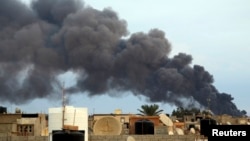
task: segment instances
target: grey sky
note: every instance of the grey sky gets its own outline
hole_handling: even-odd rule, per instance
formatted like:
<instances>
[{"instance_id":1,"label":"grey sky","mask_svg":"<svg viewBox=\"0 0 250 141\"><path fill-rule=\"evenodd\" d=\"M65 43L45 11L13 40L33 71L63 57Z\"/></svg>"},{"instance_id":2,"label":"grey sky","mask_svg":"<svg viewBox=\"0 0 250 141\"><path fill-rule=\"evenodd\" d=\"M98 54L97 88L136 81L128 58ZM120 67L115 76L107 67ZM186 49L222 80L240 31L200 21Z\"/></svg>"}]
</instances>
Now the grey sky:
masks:
<instances>
[{"instance_id":1,"label":"grey sky","mask_svg":"<svg viewBox=\"0 0 250 141\"><path fill-rule=\"evenodd\" d=\"M193 59L193 64L198 64L204 66L213 76L215 81L213 85L221 92L225 92L231 94L234 98L234 102L239 108L246 110L250 115L250 105L249 101L250 97L250 87L247 85L250 78L250 59L249 55L250 49L250 8L250 0L244 0L239 1L235 0L209 0L204 1L198 0L188 0L190 1L178 0L174 1L168 0L138 0L134 1L130 0L123 1L107 0L86 0L84 4L100 10L104 8L109 7L118 13L120 18L126 20L128 29L130 33L141 32L147 32L153 28L157 28L163 30L172 45L172 50L171 55L174 56L179 52L183 52L192 55ZM79 106L84 106L88 107L90 111L111 113L114 109L119 108L126 112L135 112L144 101L132 96L120 98L113 98L105 96L89 98L81 95L71 98L71 102ZM44 111L51 106L59 106L61 102L53 102L46 100L36 100L39 102L35 102L25 105L14 105L22 108L26 111L30 111L26 107L37 107L35 111ZM167 104L161 105L166 112L172 112L166 108L169 108ZM104 100L109 101L103 106L100 102ZM47 106L39 107L37 103L46 104ZM68 76L64 76L63 80L68 80ZM73 81L67 82L67 84L74 83Z\"/></svg>"}]
</instances>

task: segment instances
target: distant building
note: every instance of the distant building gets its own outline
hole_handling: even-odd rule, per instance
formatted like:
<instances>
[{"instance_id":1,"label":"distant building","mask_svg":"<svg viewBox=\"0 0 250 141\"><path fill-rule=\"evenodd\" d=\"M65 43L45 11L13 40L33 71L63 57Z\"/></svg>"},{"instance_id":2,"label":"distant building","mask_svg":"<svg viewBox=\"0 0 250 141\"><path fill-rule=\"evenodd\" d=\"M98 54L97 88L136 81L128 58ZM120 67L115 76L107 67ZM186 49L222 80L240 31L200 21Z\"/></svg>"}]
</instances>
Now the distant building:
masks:
<instances>
[{"instance_id":1,"label":"distant building","mask_svg":"<svg viewBox=\"0 0 250 141\"><path fill-rule=\"evenodd\" d=\"M13 113L15 114L12 113L8 114L0 114L0 133L4 135L13 136L45 136L49 134L46 134L47 128L47 124L46 115L44 114L31 114Z\"/></svg>"}]
</instances>

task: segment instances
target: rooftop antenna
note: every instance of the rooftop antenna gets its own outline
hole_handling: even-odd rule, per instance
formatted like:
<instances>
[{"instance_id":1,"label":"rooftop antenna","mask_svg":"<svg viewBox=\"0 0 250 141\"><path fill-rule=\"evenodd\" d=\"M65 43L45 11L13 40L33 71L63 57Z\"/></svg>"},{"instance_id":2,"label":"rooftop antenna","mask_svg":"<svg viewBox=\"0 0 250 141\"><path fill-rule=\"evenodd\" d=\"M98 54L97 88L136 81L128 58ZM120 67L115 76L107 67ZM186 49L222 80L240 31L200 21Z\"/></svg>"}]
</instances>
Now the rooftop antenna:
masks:
<instances>
[{"instance_id":1,"label":"rooftop antenna","mask_svg":"<svg viewBox=\"0 0 250 141\"><path fill-rule=\"evenodd\" d=\"M208 108L207 106L209 112L210 108L210 98L207 98L207 104Z\"/></svg>"},{"instance_id":2,"label":"rooftop antenna","mask_svg":"<svg viewBox=\"0 0 250 141\"><path fill-rule=\"evenodd\" d=\"M63 81L62 90L62 130L64 128L65 114L65 92L64 87L64 83Z\"/></svg>"}]
</instances>

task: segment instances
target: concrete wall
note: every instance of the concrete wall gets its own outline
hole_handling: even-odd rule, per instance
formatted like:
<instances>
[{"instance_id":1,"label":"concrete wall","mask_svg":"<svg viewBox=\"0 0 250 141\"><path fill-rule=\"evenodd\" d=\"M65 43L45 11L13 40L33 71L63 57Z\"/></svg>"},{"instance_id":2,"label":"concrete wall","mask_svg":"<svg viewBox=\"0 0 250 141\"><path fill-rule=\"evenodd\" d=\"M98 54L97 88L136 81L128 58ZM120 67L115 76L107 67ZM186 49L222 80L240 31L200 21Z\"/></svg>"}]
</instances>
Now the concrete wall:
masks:
<instances>
[{"instance_id":1,"label":"concrete wall","mask_svg":"<svg viewBox=\"0 0 250 141\"><path fill-rule=\"evenodd\" d=\"M16 132L16 122L18 121L15 121L19 118L21 118L21 114L0 114L0 133L4 134L8 134Z\"/></svg>"},{"instance_id":2,"label":"concrete wall","mask_svg":"<svg viewBox=\"0 0 250 141\"><path fill-rule=\"evenodd\" d=\"M23 116L20 114L0 114L0 123L16 123L16 119L20 118Z\"/></svg>"},{"instance_id":3,"label":"concrete wall","mask_svg":"<svg viewBox=\"0 0 250 141\"><path fill-rule=\"evenodd\" d=\"M14 135L20 135L20 133L18 130L17 126L28 125L33 125L34 131L30 134L33 136L40 136L41 134L43 129L46 129L47 124L46 123L46 115L44 114L38 114L38 117L34 116L36 117L31 116L23 117L22 118L22 114L0 114L0 133L6 133Z\"/></svg>"},{"instance_id":4,"label":"concrete wall","mask_svg":"<svg viewBox=\"0 0 250 141\"><path fill-rule=\"evenodd\" d=\"M197 138L193 135L130 135L131 136L137 141L195 141L195 138ZM89 141L126 141L129 135L114 136L108 136L96 135L93 135L89 136Z\"/></svg>"},{"instance_id":5,"label":"concrete wall","mask_svg":"<svg viewBox=\"0 0 250 141\"><path fill-rule=\"evenodd\" d=\"M137 141L195 141L195 139L200 138L200 137L192 135L130 135ZM48 137L38 136L28 136L24 137L20 136L19 137L15 136L0 136L0 141L49 141L49 139ZM127 139L129 135L117 135L115 136L111 135L107 136L101 135L90 135L88 141L127 141Z\"/></svg>"},{"instance_id":6,"label":"concrete wall","mask_svg":"<svg viewBox=\"0 0 250 141\"><path fill-rule=\"evenodd\" d=\"M0 136L0 141L48 141L48 137L42 136L44 137L40 136Z\"/></svg>"}]
</instances>

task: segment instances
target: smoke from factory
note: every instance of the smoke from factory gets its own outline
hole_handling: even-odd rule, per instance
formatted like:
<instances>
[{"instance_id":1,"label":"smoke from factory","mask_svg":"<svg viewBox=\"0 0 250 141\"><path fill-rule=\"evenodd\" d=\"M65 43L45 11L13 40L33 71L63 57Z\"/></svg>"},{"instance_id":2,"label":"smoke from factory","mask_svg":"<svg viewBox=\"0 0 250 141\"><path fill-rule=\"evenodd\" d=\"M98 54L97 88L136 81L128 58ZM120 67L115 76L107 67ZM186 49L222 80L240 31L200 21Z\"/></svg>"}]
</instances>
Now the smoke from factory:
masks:
<instances>
[{"instance_id":1,"label":"smoke from factory","mask_svg":"<svg viewBox=\"0 0 250 141\"><path fill-rule=\"evenodd\" d=\"M173 57L169 57L171 50L171 44L165 36L165 33L159 29L153 29L146 33L143 32L133 33L127 38L125 38L128 34L126 21L118 17L117 13L110 9L97 10L89 6L85 6L83 2L76 0L34 0L29 7L16 0L1 0L0 11L0 101L7 101L11 103L22 104L37 98L47 98L55 94L54 87L60 85L57 76L66 72L71 71L77 74L76 84L66 90L70 94L87 92L89 96L106 94L111 90L118 90L117 96L124 91L130 91L136 96L142 95L148 98L152 102L160 102L172 104L178 106L184 106L182 99L191 99L196 102L205 107L209 106L212 111L217 114L243 115L233 102L233 98L230 94L224 93L220 93L213 84L213 77L203 66L197 65L191 65L193 59L191 55L183 53L179 53Z\"/></svg>"}]
</instances>

